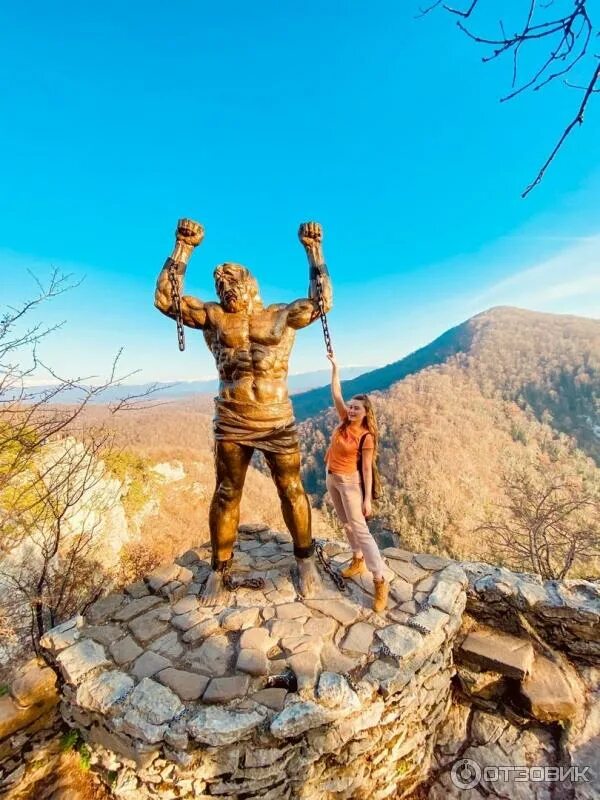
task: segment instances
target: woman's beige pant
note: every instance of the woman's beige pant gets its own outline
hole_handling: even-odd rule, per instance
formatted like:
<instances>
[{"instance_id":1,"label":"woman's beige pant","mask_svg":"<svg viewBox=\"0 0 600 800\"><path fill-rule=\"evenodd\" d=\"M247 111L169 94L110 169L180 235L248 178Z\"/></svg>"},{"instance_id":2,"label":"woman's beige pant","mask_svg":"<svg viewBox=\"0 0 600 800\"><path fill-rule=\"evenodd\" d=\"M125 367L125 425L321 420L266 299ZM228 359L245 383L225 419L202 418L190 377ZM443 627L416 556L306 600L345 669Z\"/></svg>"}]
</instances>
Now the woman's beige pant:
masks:
<instances>
[{"instance_id":1,"label":"woman's beige pant","mask_svg":"<svg viewBox=\"0 0 600 800\"><path fill-rule=\"evenodd\" d=\"M378 577L383 576L384 565L377 544L369 530L362 509L362 493L358 471L346 474L327 473L326 484L336 512L343 526L350 544L355 555L364 557L367 568Z\"/></svg>"}]
</instances>

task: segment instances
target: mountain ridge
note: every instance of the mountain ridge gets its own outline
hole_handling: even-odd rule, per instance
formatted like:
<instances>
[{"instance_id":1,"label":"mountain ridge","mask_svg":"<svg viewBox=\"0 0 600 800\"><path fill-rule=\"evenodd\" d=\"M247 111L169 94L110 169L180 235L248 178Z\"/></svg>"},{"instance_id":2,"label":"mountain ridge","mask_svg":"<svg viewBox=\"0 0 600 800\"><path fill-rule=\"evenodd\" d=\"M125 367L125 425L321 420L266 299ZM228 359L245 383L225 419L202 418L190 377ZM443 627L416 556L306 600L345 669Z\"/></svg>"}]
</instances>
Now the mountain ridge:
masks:
<instances>
[{"instance_id":1,"label":"mountain ridge","mask_svg":"<svg viewBox=\"0 0 600 800\"><path fill-rule=\"evenodd\" d=\"M455 363L475 379L485 396L494 396L515 402L522 408L529 408L539 421L552 415L554 428L566 434L575 436L579 445L600 464L600 439L594 431L600 420L600 320L572 315L558 315L507 306L497 306L478 314L449 329L428 344L399 360L351 379L342 381L342 389L346 399L355 394L386 391L396 383L427 368L438 367L445 363ZM294 395L293 403L297 420L303 421L320 413L332 404L329 385Z\"/></svg>"}]
</instances>

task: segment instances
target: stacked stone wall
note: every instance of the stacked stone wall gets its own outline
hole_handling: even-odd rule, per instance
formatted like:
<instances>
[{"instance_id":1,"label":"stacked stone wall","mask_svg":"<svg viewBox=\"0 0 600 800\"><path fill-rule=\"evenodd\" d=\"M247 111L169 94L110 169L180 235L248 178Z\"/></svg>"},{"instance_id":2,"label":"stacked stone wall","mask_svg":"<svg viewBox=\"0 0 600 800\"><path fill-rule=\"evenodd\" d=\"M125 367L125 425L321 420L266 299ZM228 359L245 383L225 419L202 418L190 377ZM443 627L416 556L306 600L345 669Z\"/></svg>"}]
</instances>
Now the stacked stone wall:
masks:
<instances>
[{"instance_id":1,"label":"stacked stone wall","mask_svg":"<svg viewBox=\"0 0 600 800\"><path fill-rule=\"evenodd\" d=\"M294 564L288 537L261 529L243 529L233 562L239 572L264 577L263 590L238 589L225 607L202 607L197 591L208 570L208 549L187 553L178 564L161 568L123 594L106 597L89 609L85 618L73 619L51 632L44 641L64 676L62 715L69 725L77 728L91 747L93 767L120 800L222 797L271 800L281 798L324 799L405 797L427 777L437 733L450 708L454 642L466 603L464 571L447 560L391 548L384 552L391 589L388 607L381 615L371 611L373 583L369 575L356 576L343 597L325 575L322 595L311 600L299 597L289 571ZM325 546L333 564L343 565L352 554L333 542Z\"/></svg>"}]
</instances>

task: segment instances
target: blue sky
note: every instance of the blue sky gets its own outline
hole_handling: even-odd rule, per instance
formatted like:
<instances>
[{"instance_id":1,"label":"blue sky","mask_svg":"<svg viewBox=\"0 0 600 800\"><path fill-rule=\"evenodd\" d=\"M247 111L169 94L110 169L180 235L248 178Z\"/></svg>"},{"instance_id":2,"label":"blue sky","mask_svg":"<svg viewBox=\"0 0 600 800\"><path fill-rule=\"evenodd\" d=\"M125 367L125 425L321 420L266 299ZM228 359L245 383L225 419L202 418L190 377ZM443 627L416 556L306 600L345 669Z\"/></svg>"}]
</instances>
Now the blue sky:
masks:
<instances>
[{"instance_id":1,"label":"blue sky","mask_svg":"<svg viewBox=\"0 0 600 800\"><path fill-rule=\"evenodd\" d=\"M0 130L0 301L13 304L31 294L30 268L42 279L54 265L85 279L80 286L43 309L44 321L67 321L41 348L44 359L65 375L105 374L114 353L124 346L123 370L141 369L135 380L197 379L215 374L201 334L189 330L186 354L178 354L174 325L153 308L153 286L160 267L171 250L176 219L186 215L204 222L207 237L189 267L185 292L212 300L211 269L224 259L242 262L257 275L265 302L290 301L306 292L307 266L295 232L300 221L317 218L325 227L325 250L336 292L330 324L341 363L376 365L396 360L473 314L498 304L600 317L600 168L598 157L600 102L590 106L584 127L575 131L541 185L524 201L519 196L551 148L578 103L578 91L557 84L501 105L497 99L510 88L510 62L480 63L483 50L456 31L452 18L440 12L417 20L418 2L386 2L225 3L32 3L5 5L0 33L0 95L5 123ZM300 332L290 368L296 373L326 366L319 326ZM517 19L524 2L484 2L481 30L494 30L500 9Z\"/></svg>"}]
</instances>

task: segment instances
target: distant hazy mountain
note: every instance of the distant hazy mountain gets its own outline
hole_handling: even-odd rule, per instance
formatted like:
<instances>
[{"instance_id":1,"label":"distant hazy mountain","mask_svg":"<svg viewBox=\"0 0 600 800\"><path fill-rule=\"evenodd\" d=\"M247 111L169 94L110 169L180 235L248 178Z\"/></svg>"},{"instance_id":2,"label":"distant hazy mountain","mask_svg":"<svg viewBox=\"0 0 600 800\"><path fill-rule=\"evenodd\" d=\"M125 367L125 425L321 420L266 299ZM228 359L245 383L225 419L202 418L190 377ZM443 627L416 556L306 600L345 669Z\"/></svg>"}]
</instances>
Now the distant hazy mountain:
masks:
<instances>
[{"instance_id":1,"label":"distant hazy mountain","mask_svg":"<svg viewBox=\"0 0 600 800\"><path fill-rule=\"evenodd\" d=\"M218 382L215 378L210 380L186 381L174 383L158 383L158 396L162 399L175 399L206 394L214 396L218 389ZM288 384L291 393L304 392L315 387L322 386L329 383L330 377L329 369L289 375ZM98 398L98 402L103 403L112 402L121 398L126 395L135 395L142 394L154 384L148 383L134 385L130 384L113 389L109 389ZM75 389L68 389L55 396L54 403L74 403L79 399L80 393ZM353 366L342 368L341 372L344 379L351 379L371 369L367 366ZM40 392L51 389L51 385L31 387L30 391Z\"/></svg>"}]
</instances>

